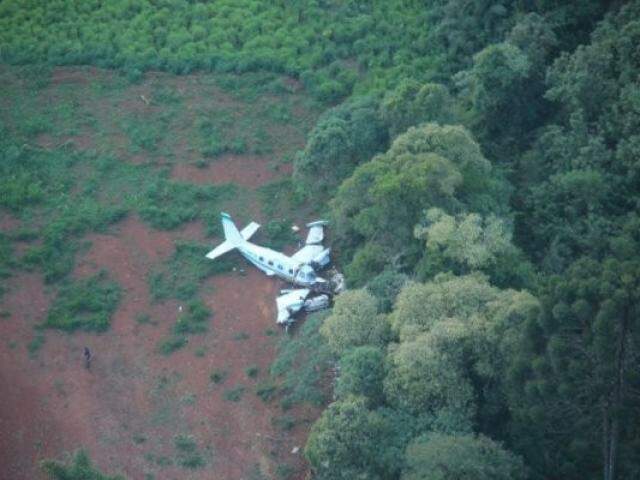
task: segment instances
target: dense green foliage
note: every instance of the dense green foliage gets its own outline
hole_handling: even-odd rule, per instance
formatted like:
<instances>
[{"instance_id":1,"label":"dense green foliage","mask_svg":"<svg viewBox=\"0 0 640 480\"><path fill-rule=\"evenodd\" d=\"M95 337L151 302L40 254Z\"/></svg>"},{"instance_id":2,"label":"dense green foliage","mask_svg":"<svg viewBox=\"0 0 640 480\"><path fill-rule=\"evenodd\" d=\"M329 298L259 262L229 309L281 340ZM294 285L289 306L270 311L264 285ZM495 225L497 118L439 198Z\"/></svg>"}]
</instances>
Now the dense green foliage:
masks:
<instances>
[{"instance_id":1,"label":"dense green foliage","mask_svg":"<svg viewBox=\"0 0 640 480\"><path fill-rule=\"evenodd\" d=\"M51 480L124 480L124 477L117 475L112 476L103 474L94 467L86 452L80 449L74 456L72 461L68 463L64 463L52 460L47 460L42 462L42 468Z\"/></svg>"},{"instance_id":2,"label":"dense green foliage","mask_svg":"<svg viewBox=\"0 0 640 480\"><path fill-rule=\"evenodd\" d=\"M382 96L377 107L385 153L378 144L346 174L332 169L342 180L329 205L350 286L365 286L378 302L366 301L357 290L340 299L321 329L339 363L335 400L313 427L305 452L319 478L357 477L418 479L423 478L635 478L640 472L637 394L640 389L640 306L639 231L640 179L638 172L640 117L638 101L640 3L612 7L602 20L607 5L594 2L571 11L549 4L531 13L512 2L475 2L474 7L450 0L429 19L447 61L438 72L449 75L448 87L423 82L425 77L407 78ZM378 415L384 410L397 427L412 419L400 441ZM324 152L350 144L344 128L338 142L328 144ZM381 321L392 331L380 340L371 340ZM314 152L314 159L334 166L336 156ZM363 464L345 455L351 442ZM401 470L396 470L399 448L405 450ZM313 131L304 154L316 147ZM296 170L302 179L306 173L301 163ZM367 450L378 447L375 460Z\"/></svg>"},{"instance_id":3,"label":"dense green foliage","mask_svg":"<svg viewBox=\"0 0 640 480\"><path fill-rule=\"evenodd\" d=\"M79 329L98 332L104 331L109 328L111 318L119 302L121 295L121 290L117 283L109 281L104 271L95 276L84 279L70 281L62 286L48 313L47 317L42 326L48 328L53 328L68 331L73 331Z\"/></svg>"},{"instance_id":4,"label":"dense green foliage","mask_svg":"<svg viewBox=\"0 0 640 480\"><path fill-rule=\"evenodd\" d=\"M420 437L409 445L406 455L406 472L402 475L402 480L517 480L526 478L526 472L522 460L502 449L500 445L483 436L474 437L469 435L446 435L433 433L423 437Z\"/></svg>"},{"instance_id":5,"label":"dense green foliage","mask_svg":"<svg viewBox=\"0 0 640 480\"><path fill-rule=\"evenodd\" d=\"M318 331L327 315L324 312L310 315L302 326L298 337L291 339L286 338L282 340L282 344L277 358L271 366L271 375L279 380L279 390L282 395L282 407L286 408L296 402L309 402L315 405L322 405L327 399L327 393L321 384L322 377L331 364L331 353L326 341Z\"/></svg>"}]
</instances>

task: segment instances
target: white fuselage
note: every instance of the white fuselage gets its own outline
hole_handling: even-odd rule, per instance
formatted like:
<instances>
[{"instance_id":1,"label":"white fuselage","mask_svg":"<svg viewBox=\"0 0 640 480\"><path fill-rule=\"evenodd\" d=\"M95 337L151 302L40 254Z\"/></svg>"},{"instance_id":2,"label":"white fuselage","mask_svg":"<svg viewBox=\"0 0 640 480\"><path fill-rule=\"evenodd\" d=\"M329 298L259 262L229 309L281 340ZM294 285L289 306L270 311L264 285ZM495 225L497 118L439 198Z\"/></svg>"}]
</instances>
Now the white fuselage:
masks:
<instances>
[{"instance_id":1,"label":"white fuselage","mask_svg":"<svg viewBox=\"0 0 640 480\"><path fill-rule=\"evenodd\" d=\"M286 255L268 248L257 245L247 241L245 241L237 247L240 252L246 259L268 275L270 276L275 275L287 281L297 285L308 287L322 280L317 277L311 267Z\"/></svg>"}]
</instances>

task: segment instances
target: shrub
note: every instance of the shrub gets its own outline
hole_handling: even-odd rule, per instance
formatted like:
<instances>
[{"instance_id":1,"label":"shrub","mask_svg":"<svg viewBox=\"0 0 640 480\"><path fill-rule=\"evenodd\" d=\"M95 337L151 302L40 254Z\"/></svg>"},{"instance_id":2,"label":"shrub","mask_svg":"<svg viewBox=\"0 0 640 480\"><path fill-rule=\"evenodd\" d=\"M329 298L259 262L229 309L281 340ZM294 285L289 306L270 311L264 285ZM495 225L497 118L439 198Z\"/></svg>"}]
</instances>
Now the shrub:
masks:
<instances>
[{"instance_id":1,"label":"shrub","mask_svg":"<svg viewBox=\"0 0 640 480\"><path fill-rule=\"evenodd\" d=\"M270 380L266 380L259 383L256 387L256 395L264 402L268 402L276 395L277 391L277 385Z\"/></svg>"},{"instance_id":2,"label":"shrub","mask_svg":"<svg viewBox=\"0 0 640 480\"><path fill-rule=\"evenodd\" d=\"M210 374L210 379L213 383L218 384L223 383L226 379L228 376L228 372L225 370L216 370Z\"/></svg>"},{"instance_id":3,"label":"shrub","mask_svg":"<svg viewBox=\"0 0 640 480\"><path fill-rule=\"evenodd\" d=\"M84 450L80 450L70 459L65 462L61 462L54 460L46 460L41 463L41 467L48 476L55 480L125 480L123 476L117 475L112 476L103 474L94 467L87 454Z\"/></svg>"},{"instance_id":4,"label":"shrub","mask_svg":"<svg viewBox=\"0 0 640 480\"><path fill-rule=\"evenodd\" d=\"M250 378L254 378L258 377L259 369L257 365L252 365L248 367L245 370L246 375Z\"/></svg>"},{"instance_id":5,"label":"shrub","mask_svg":"<svg viewBox=\"0 0 640 480\"><path fill-rule=\"evenodd\" d=\"M223 394L223 398L228 401L236 402L240 401L245 391L245 387L241 385L236 386L227 390Z\"/></svg>"},{"instance_id":6,"label":"shrub","mask_svg":"<svg viewBox=\"0 0 640 480\"><path fill-rule=\"evenodd\" d=\"M326 341L318 331L327 315L327 311L309 315L296 336L283 338L279 346L278 355L271 367L271 375L281 381L282 401L285 407L294 403L308 402L314 405L320 406L327 400L326 391L321 386L320 382L327 369L332 365L332 356Z\"/></svg>"},{"instance_id":7,"label":"shrub","mask_svg":"<svg viewBox=\"0 0 640 480\"><path fill-rule=\"evenodd\" d=\"M179 315L177 320L173 328L174 335L178 336L188 334L194 334L206 332L208 328L206 324L211 315L211 311L200 299L191 301Z\"/></svg>"},{"instance_id":8,"label":"shrub","mask_svg":"<svg viewBox=\"0 0 640 480\"><path fill-rule=\"evenodd\" d=\"M109 328L111 318L119 302L121 295L121 289L117 283L108 280L104 271L97 275L86 279L71 281L62 286L48 313L47 317L42 326L48 328L53 328L68 331L82 330L100 332Z\"/></svg>"},{"instance_id":9,"label":"shrub","mask_svg":"<svg viewBox=\"0 0 640 480\"><path fill-rule=\"evenodd\" d=\"M187 338L183 336L173 336L160 342L158 349L161 354L166 356L184 347L188 342Z\"/></svg>"},{"instance_id":10,"label":"shrub","mask_svg":"<svg viewBox=\"0 0 640 480\"><path fill-rule=\"evenodd\" d=\"M180 300L189 300L195 296L200 286L205 279L218 274L230 271L234 264L233 258L219 259L214 262L208 261L203 257L211 246L193 242L180 241L176 243L174 254L163 266L158 268L149 275L148 279L151 296L155 301L170 298L176 298Z\"/></svg>"}]
</instances>

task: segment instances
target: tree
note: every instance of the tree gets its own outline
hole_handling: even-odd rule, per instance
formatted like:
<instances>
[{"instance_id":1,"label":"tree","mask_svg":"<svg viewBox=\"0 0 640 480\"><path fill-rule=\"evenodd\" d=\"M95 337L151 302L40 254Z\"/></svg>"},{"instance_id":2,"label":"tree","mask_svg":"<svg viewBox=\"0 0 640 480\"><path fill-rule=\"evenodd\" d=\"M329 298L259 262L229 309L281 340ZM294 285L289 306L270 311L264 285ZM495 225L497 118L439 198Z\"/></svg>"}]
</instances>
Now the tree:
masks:
<instances>
[{"instance_id":1,"label":"tree","mask_svg":"<svg viewBox=\"0 0 640 480\"><path fill-rule=\"evenodd\" d=\"M383 411L369 411L366 406L366 401L361 397L349 397L332 403L312 426L305 449L305 454L314 472L314 478L321 480L349 480L357 478L380 480L396 477L399 472L406 435L412 430L400 420L391 416Z\"/></svg>"},{"instance_id":2,"label":"tree","mask_svg":"<svg viewBox=\"0 0 640 480\"><path fill-rule=\"evenodd\" d=\"M469 319L476 314L486 312L489 304L500 296L500 291L489 284L486 277L477 273L459 277L443 274L436 276L432 281L425 283L410 282L405 285L398 295L395 307L389 318L393 330L398 333L400 340L410 340L420 333L428 332L439 321L450 318Z\"/></svg>"},{"instance_id":3,"label":"tree","mask_svg":"<svg viewBox=\"0 0 640 480\"><path fill-rule=\"evenodd\" d=\"M379 312L384 313L389 313L392 309L397 296L402 288L408 280L408 276L390 269L389 268L368 281L366 289L377 299Z\"/></svg>"},{"instance_id":4,"label":"tree","mask_svg":"<svg viewBox=\"0 0 640 480\"><path fill-rule=\"evenodd\" d=\"M513 256L517 254L517 250L511 242L511 231L503 220L493 215L484 218L475 213L452 216L437 208L431 208L425 214L425 220L423 224L415 227L414 234L417 238L426 240L426 251L423 258L423 262L430 262L432 271L445 270L451 270L457 273L466 273L476 270L481 270L491 274L502 256L507 255Z\"/></svg>"},{"instance_id":5,"label":"tree","mask_svg":"<svg viewBox=\"0 0 640 480\"><path fill-rule=\"evenodd\" d=\"M527 479L527 472L521 458L506 450L499 444L482 435L450 435L435 433L429 433L414 440L407 448L405 457L406 466L402 474L402 480L521 480Z\"/></svg>"},{"instance_id":6,"label":"tree","mask_svg":"<svg viewBox=\"0 0 640 480\"><path fill-rule=\"evenodd\" d=\"M620 9L618 13L607 16L592 33L590 43L579 47L571 53L563 53L549 69L547 76L548 91L545 96L556 105L558 112L553 121L542 130L532 148L521 160L519 177L528 179L526 188L522 188L522 210L516 227L517 237L530 254L540 260L548 271L559 273L570 263L584 255L602 259L610 233L618 231L626 214L637 209L640 180L639 156L640 150L640 117L637 112L640 99L634 74L639 66L634 48L640 40L640 4L632 2Z\"/></svg>"},{"instance_id":7,"label":"tree","mask_svg":"<svg viewBox=\"0 0 640 480\"><path fill-rule=\"evenodd\" d=\"M499 176L491 173L491 165L483 156L478 145L466 129L458 126L442 126L434 124L427 124L412 128L396 138L388 151L359 166L341 186L330 204L337 243L347 251L360 248L368 242L379 245L383 249L385 261L401 267L404 262L414 264L422 251L419 244L413 237L413 229L425 209L436 206L449 213L467 209L483 213L500 210L497 198L504 190L504 185Z\"/></svg>"},{"instance_id":8,"label":"tree","mask_svg":"<svg viewBox=\"0 0 640 480\"><path fill-rule=\"evenodd\" d=\"M378 114L378 100L373 96L364 96L350 100L339 106L332 108L320 118L314 129L309 135L305 149L297 154L294 163L294 179L300 193L308 198L316 195L320 198L327 197L339 184L343 179L349 176L357 165L369 159L387 147L387 132Z\"/></svg>"},{"instance_id":9,"label":"tree","mask_svg":"<svg viewBox=\"0 0 640 480\"><path fill-rule=\"evenodd\" d=\"M456 319L441 320L431 328L429 332L420 335L411 340L406 340L390 349L388 358L389 371L385 379L384 390L389 403L414 415L423 414L437 415L441 410L451 410L459 413L465 418L473 418L475 412L474 389L465 370L467 339L468 334L462 322Z\"/></svg>"},{"instance_id":10,"label":"tree","mask_svg":"<svg viewBox=\"0 0 640 480\"><path fill-rule=\"evenodd\" d=\"M512 400L523 434L518 437L524 448L545 471L559 474L566 478L631 478L640 471L640 462L637 457L620 455L638 448L637 432L630 425L640 420L640 411L637 407L640 383L637 373L640 368L640 261L637 254L640 243L640 220L634 216L625 226L625 233L612 240L612 253L601 262L584 257L573 263L564 274L549 278L545 284L542 296L542 313L528 329L529 334L520 348L520 368L512 373L514 379L525 379L520 388L514 392ZM542 440L546 458L540 458L540 442L528 444L525 424L536 425L540 436L530 435L531 441Z\"/></svg>"},{"instance_id":11,"label":"tree","mask_svg":"<svg viewBox=\"0 0 640 480\"><path fill-rule=\"evenodd\" d=\"M363 346L347 350L340 359L340 373L335 388L335 393L338 398L345 398L350 395L361 396L367 400L367 404L371 406L377 406L381 404L383 400L382 384L384 377L384 355L381 349L377 347Z\"/></svg>"},{"instance_id":12,"label":"tree","mask_svg":"<svg viewBox=\"0 0 640 480\"><path fill-rule=\"evenodd\" d=\"M538 122L538 98L542 92L531 84L531 63L528 58L518 47L506 42L488 46L474 56L473 66L469 70L459 73L456 78L457 84L470 106L473 128L491 155L503 160L511 160L512 155L520 148L527 145L527 141Z\"/></svg>"},{"instance_id":13,"label":"tree","mask_svg":"<svg viewBox=\"0 0 640 480\"><path fill-rule=\"evenodd\" d=\"M392 329L397 332L400 344L390 346L388 358L388 373L385 380L385 391L389 402L415 413L426 412L436 415L444 409L460 418L475 419L476 428L487 434L504 434L510 415L506 401L506 395L510 388L505 379L515 359L519 357L520 336L524 326L539 314L539 301L528 292L499 289L490 285L485 276L476 273L460 277L441 274L425 284L407 283L399 294L390 318Z\"/></svg>"},{"instance_id":14,"label":"tree","mask_svg":"<svg viewBox=\"0 0 640 480\"><path fill-rule=\"evenodd\" d=\"M337 297L330 316L325 321L320 330L321 334L325 337L332 351L339 356L348 348L366 345L383 345L387 337L388 325L385 317L377 313L377 306L376 299L364 289L358 290L349 290Z\"/></svg>"},{"instance_id":15,"label":"tree","mask_svg":"<svg viewBox=\"0 0 640 480\"><path fill-rule=\"evenodd\" d=\"M454 117L453 112L453 101L447 89L443 85L431 83L423 84L411 79L405 79L399 83L397 87L386 94L380 106L381 116L389 130L390 137L393 138L406 131L409 127L418 125L422 123L429 122L444 124L451 124Z\"/></svg>"}]
</instances>

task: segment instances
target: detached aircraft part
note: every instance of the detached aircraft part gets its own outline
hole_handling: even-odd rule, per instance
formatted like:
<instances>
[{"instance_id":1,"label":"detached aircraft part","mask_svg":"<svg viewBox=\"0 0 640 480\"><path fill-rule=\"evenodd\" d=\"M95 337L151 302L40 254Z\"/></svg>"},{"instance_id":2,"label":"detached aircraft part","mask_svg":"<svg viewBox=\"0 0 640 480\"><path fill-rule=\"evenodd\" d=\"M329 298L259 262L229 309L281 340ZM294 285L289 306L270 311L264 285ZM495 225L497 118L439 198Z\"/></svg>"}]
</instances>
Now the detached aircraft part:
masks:
<instances>
[{"instance_id":1,"label":"detached aircraft part","mask_svg":"<svg viewBox=\"0 0 640 480\"><path fill-rule=\"evenodd\" d=\"M292 316L301 311L315 311L329 306L330 296L344 289L344 281L335 282L335 274L330 282L318 276L317 272L330 264L330 248L323 248L324 228L329 222L322 220L306 224L309 229L304 246L291 256L250 242L249 240L261 226L253 221L239 231L228 213L221 213L221 219L225 237L225 241L209 252L206 257L213 260L230 251L236 249L251 263L269 276L277 276L288 282L301 288L287 291L277 298L278 312L277 323L287 325L292 322ZM314 296L308 299L311 292Z\"/></svg>"},{"instance_id":2,"label":"detached aircraft part","mask_svg":"<svg viewBox=\"0 0 640 480\"><path fill-rule=\"evenodd\" d=\"M308 312L312 312L328 308L330 304L330 299L328 295L324 294L318 295L308 299L308 296L313 292L309 289L295 289L293 290L283 290L281 295L276 299L277 309L278 310L277 323L286 327L293 323L295 315L301 311Z\"/></svg>"}]
</instances>

